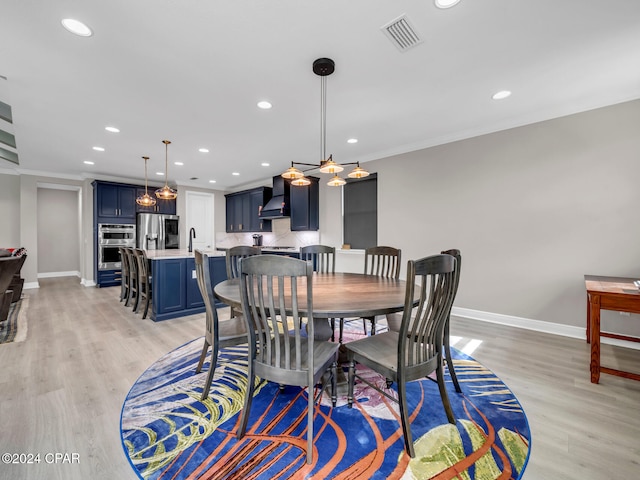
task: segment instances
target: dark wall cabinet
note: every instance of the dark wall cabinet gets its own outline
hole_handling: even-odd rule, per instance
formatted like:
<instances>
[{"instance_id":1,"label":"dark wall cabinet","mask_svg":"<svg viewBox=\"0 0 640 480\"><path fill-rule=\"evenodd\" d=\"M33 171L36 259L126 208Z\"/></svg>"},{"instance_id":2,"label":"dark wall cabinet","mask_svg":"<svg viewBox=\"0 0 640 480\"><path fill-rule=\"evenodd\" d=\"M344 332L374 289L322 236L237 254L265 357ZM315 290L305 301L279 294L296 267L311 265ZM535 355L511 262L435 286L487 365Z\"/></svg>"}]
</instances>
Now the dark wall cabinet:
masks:
<instances>
[{"instance_id":1,"label":"dark wall cabinet","mask_svg":"<svg viewBox=\"0 0 640 480\"><path fill-rule=\"evenodd\" d=\"M314 177L306 177L311 181L311 185L297 187L293 185L290 189L290 202L291 206L290 221L290 227L292 231L307 231L311 230L316 231L319 229L319 179Z\"/></svg>"},{"instance_id":2,"label":"dark wall cabinet","mask_svg":"<svg viewBox=\"0 0 640 480\"><path fill-rule=\"evenodd\" d=\"M95 215L96 223L113 223L130 224L135 223L136 215L136 187L129 185L94 181L95 203Z\"/></svg>"},{"instance_id":3,"label":"dark wall cabinet","mask_svg":"<svg viewBox=\"0 0 640 480\"><path fill-rule=\"evenodd\" d=\"M176 200L156 199L156 205L151 207L147 207L136 204L135 203L136 213L151 213L166 214L175 215L177 211ZM136 198L145 194L145 188L136 188ZM155 197L155 188L151 189L148 189L149 195Z\"/></svg>"},{"instance_id":4,"label":"dark wall cabinet","mask_svg":"<svg viewBox=\"0 0 640 480\"><path fill-rule=\"evenodd\" d=\"M271 197L272 191L271 187L259 187L254 189L225 195L226 203L226 229L227 233L251 232L271 232L271 221L260 218L259 214L261 209Z\"/></svg>"}]
</instances>

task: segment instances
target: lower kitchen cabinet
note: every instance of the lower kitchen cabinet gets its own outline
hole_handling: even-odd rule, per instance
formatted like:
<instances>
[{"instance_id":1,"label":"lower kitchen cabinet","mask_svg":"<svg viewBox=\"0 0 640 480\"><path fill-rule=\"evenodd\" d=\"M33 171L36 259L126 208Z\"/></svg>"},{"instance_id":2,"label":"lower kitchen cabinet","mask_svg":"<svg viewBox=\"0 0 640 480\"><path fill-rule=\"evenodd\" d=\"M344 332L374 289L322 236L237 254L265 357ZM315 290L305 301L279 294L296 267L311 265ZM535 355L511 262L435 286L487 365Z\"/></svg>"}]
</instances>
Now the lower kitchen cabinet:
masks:
<instances>
[{"instance_id":1,"label":"lower kitchen cabinet","mask_svg":"<svg viewBox=\"0 0 640 480\"><path fill-rule=\"evenodd\" d=\"M97 270L96 286L101 287L119 286L121 283L121 270Z\"/></svg>"},{"instance_id":2,"label":"lower kitchen cabinet","mask_svg":"<svg viewBox=\"0 0 640 480\"><path fill-rule=\"evenodd\" d=\"M205 310L204 302L200 293L195 272L195 260L191 257L186 258L151 259L152 289L152 307L151 320L158 321L204 312ZM213 286L226 279L225 256L213 256L209 258ZM224 304L217 302L216 307L224 306Z\"/></svg>"}]
</instances>

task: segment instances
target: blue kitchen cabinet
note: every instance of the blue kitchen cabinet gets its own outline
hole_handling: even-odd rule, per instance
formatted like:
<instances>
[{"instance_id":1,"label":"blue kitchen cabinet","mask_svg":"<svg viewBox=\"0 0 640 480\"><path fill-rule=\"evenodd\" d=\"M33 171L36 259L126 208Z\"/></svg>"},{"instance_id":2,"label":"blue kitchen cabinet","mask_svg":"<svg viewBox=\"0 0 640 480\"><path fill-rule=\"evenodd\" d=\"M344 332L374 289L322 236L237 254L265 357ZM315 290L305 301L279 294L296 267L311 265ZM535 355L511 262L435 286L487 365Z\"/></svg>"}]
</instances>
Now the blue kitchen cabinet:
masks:
<instances>
[{"instance_id":1,"label":"blue kitchen cabinet","mask_svg":"<svg viewBox=\"0 0 640 480\"><path fill-rule=\"evenodd\" d=\"M135 224L136 212L136 188L131 185L96 181L93 183L95 191L95 213L96 223Z\"/></svg>"},{"instance_id":2,"label":"blue kitchen cabinet","mask_svg":"<svg viewBox=\"0 0 640 480\"><path fill-rule=\"evenodd\" d=\"M151 319L155 321L165 320L205 312L204 302L200 293L195 274L195 261L193 257L175 258L151 259L152 285L152 307ZM225 256L209 257L213 286L226 279ZM217 302L215 306L220 307L225 305Z\"/></svg>"}]
</instances>

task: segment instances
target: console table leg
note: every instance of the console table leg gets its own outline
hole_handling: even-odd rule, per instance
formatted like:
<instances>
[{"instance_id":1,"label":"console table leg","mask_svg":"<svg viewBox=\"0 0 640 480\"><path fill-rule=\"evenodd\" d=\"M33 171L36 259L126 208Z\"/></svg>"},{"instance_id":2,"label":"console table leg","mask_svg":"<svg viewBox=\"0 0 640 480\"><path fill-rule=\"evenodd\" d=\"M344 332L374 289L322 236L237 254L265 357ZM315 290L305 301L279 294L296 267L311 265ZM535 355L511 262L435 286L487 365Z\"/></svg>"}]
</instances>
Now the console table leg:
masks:
<instances>
[{"instance_id":1,"label":"console table leg","mask_svg":"<svg viewBox=\"0 0 640 480\"><path fill-rule=\"evenodd\" d=\"M589 312L590 320L591 360L590 364L591 378L591 383L599 383L600 373L600 295L590 295L590 301Z\"/></svg>"}]
</instances>

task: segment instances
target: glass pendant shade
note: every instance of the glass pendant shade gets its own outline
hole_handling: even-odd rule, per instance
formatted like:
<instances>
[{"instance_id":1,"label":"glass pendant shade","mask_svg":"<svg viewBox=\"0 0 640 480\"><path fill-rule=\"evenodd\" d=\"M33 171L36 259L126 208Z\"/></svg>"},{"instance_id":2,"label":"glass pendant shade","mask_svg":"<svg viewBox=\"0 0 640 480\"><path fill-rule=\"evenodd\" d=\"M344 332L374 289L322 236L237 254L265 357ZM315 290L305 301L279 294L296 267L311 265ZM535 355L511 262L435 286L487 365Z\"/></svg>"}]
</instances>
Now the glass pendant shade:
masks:
<instances>
[{"instance_id":1,"label":"glass pendant shade","mask_svg":"<svg viewBox=\"0 0 640 480\"><path fill-rule=\"evenodd\" d=\"M328 182L327 181L327 185L332 186L342 186L346 184L346 181L340 177L336 175Z\"/></svg>"},{"instance_id":2,"label":"glass pendant shade","mask_svg":"<svg viewBox=\"0 0 640 480\"><path fill-rule=\"evenodd\" d=\"M310 185L311 182L307 178L303 176L292 181L291 184L291 185L296 186L305 186Z\"/></svg>"},{"instance_id":3,"label":"glass pendant shade","mask_svg":"<svg viewBox=\"0 0 640 480\"><path fill-rule=\"evenodd\" d=\"M301 171L296 168L292 166L283 173L281 175L283 178L292 180L299 179L304 177L304 175Z\"/></svg>"},{"instance_id":4,"label":"glass pendant shade","mask_svg":"<svg viewBox=\"0 0 640 480\"><path fill-rule=\"evenodd\" d=\"M333 161L331 155L328 160L326 162L322 163L322 165L319 170L321 173L325 173L334 174L342 171L345 169L340 165L338 164Z\"/></svg>"},{"instance_id":5,"label":"glass pendant shade","mask_svg":"<svg viewBox=\"0 0 640 480\"><path fill-rule=\"evenodd\" d=\"M153 207L156 203L156 199L148 195L147 172L147 162L149 158L143 156L145 163L145 194L141 195L136 198L136 204L147 207Z\"/></svg>"},{"instance_id":6,"label":"glass pendant shade","mask_svg":"<svg viewBox=\"0 0 640 480\"><path fill-rule=\"evenodd\" d=\"M177 198L177 191L173 189L168 186L168 146L171 142L167 140L162 140L165 145L165 186L155 191L156 197L161 199L172 200Z\"/></svg>"},{"instance_id":7,"label":"glass pendant shade","mask_svg":"<svg viewBox=\"0 0 640 480\"><path fill-rule=\"evenodd\" d=\"M353 178L357 179L362 178L369 176L369 172L368 172L360 167L359 163L348 175L349 178Z\"/></svg>"}]
</instances>

